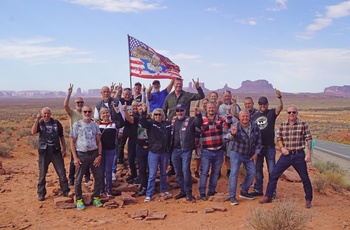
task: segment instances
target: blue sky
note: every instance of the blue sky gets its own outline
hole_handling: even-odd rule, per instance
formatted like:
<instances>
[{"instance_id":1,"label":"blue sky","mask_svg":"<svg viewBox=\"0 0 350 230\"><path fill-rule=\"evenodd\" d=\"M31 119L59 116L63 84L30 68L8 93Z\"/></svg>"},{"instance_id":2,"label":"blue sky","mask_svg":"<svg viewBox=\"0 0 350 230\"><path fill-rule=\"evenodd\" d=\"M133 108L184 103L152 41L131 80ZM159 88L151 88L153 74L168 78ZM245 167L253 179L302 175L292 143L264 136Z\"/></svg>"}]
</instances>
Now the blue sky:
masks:
<instances>
[{"instance_id":1,"label":"blue sky","mask_svg":"<svg viewBox=\"0 0 350 230\"><path fill-rule=\"evenodd\" d=\"M0 0L0 73L1 79L0 90L53 90L66 91L70 83L83 90L99 88L112 82L122 83L125 87L130 85L127 33L169 58L181 68L181 72L186 84L194 78L204 82L207 88L212 89L222 88L225 82L232 88L238 88L244 80L266 79L275 87L284 92L322 92L325 87L336 85L350 85L350 0L258 0L103 0ZM132 78L133 83L139 81L147 86L152 81L139 78ZM161 80L162 86L166 86L169 80Z\"/></svg>"}]
</instances>

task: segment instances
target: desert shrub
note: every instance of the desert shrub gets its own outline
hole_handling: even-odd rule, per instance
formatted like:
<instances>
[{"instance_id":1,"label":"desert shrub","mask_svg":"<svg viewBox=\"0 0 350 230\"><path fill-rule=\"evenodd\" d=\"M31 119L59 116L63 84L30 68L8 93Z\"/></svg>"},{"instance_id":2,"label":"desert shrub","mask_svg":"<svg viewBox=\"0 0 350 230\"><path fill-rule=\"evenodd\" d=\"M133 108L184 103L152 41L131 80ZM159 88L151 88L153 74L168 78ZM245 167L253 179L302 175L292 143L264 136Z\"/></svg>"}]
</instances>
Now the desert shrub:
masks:
<instances>
[{"instance_id":1,"label":"desert shrub","mask_svg":"<svg viewBox=\"0 0 350 230\"><path fill-rule=\"evenodd\" d=\"M5 131L5 127L2 127L1 125L0 130L0 134Z\"/></svg>"},{"instance_id":2,"label":"desert shrub","mask_svg":"<svg viewBox=\"0 0 350 230\"><path fill-rule=\"evenodd\" d=\"M340 172L328 171L329 172L325 172L323 176L325 181L326 181L329 186L333 188L334 191L341 192L342 188L344 188L347 186L347 182L344 173Z\"/></svg>"},{"instance_id":3,"label":"desert shrub","mask_svg":"<svg viewBox=\"0 0 350 230\"><path fill-rule=\"evenodd\" d=\"M37 148L38 146L38 137L36 136L32 136L28 137L28 138L26 142L26 144L33 147L33 148Z\"/></svg>"},{"instance_id":4,"label":"desert shrub","mask_svg":"<svg viewBox=\"0 0 350 230\"><path fill-rule=\"evenodd\" d=\"M3 157L10 157L12 156L13 146L9 145L5 144L7 145L0 145L0 156Z\"/></svg>"},{"instance_id":5,"label":"desert shrub","mask_svg":"<svg viewBox=\"0 0 350 230\"><path fill-rule=\"evenodd\" d=\"M328 161L326 162L325 162L318 161L314 162L313 166L317 168L320 173L329 172L329 171L336 172L342 172L342 171L339 165L333 162Z\"/></svg>"},{"instance_id":6,"label":"desert shrub","mask_svg":"<svg viewBox=\"0 0 350 230\"><path fill-rule=\"evenodd\" d=\"M0 141L1 143L5 143L12 138L11 137L11 136L7 134L5 135L1 137L0 136Z\"/></svg>"},{"instance_id":7,"label":"desert shrub","mask_svg":"<svg viewBox=\"0 0 350 230\"><path fill-rule=\"evenodd\" d=\"M6 133L7 136L12 136L13 133L11 129L6 129L5 133Z\"/></svg>"},{"instance_id":8,"label":"desert shrub","mask_svg":"<svg viewBox=\"0 0 350 230\"><path fill-rule=\"evenodd\" d=\"M22 137L31 135L31 129L27 128L22 128L22 129L18 131L17 135L19 138L23 138Z\"/></svg>"},{"instance_id":9,"label":"desert shrub","mask_svg":"<svg viewBox=\"0 0 350 230\"><path fill-rule=\"evenodd\" d=\"M260 206L255 209L250 209L251 216L246 220L248 224L252 229L267 230L285 230L289 229L298 230L305 229L307 221L311 220L311 216L303 212L296 207L295 203L291 200L280 200L282 201L277 201L273 203L273 207L270 209L264 208L267 207Z\"/></svg>"},{"instance_id":10,"label":"desert shrub","mask_svg":"<svg viewBox=\"0 0 350 230\"><path fill-rule=\"evenodd\" d=\"M314 190L317 192L321 193L327 185L324 179L320 176L317 177L317 178L312 181L312 185Z\"/></svg>"}]
</instances>

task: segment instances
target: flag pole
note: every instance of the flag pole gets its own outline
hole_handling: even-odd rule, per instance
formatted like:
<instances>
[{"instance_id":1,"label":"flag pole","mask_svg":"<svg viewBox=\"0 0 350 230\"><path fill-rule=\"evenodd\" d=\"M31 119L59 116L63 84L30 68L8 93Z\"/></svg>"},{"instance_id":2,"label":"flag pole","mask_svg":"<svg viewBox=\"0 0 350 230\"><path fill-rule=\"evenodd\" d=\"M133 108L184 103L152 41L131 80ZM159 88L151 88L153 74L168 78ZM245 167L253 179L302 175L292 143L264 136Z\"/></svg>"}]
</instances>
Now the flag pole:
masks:
<instances>
[{"instance_id":1,"label":"flag pole","mask_svg":"<svg viewBox=\"0 0 350 230\"><path fill-rule=\"evenodd\" d=\"M132 89L132 81L131 77L132 75L130 65L130 38L129 34L127 34L128 40L128 53L129 61L128 59L129 65L129 73L130 77L129 75L130 83L130 89Z\"/></svg>"}]
</instances>

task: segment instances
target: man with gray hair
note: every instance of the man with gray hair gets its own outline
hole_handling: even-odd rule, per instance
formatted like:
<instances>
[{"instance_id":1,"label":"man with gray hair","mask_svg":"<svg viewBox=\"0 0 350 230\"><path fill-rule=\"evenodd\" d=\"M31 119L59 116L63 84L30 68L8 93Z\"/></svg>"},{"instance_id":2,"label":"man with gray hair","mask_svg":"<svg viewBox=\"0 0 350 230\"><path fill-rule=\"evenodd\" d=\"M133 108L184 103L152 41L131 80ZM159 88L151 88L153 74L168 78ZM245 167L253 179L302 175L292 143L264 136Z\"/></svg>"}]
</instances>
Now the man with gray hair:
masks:
<instances>
[{"instance_id":1,"label":"man with gray hair","mask_svg":"<svg viewBox=\"0 0 350 230\"><path fill-rule=\"evenodd\" d=\"M37 187L38 199L39 201L43 201L47 192L45 187L46 179L45 179L49 164L52 162L59 178L60 187L62 191L64 196L68 196L70 190L68 186L68 181L66 176L66 172L63 159L66 154L66 145L63 130L62 124L57 120L50 117L52 113L50 107L45 107L37 114L31 132L34 135L39 132L38 150L39 160L38 158L39 168L39 179Z\"/></svg>"}]
</instances>

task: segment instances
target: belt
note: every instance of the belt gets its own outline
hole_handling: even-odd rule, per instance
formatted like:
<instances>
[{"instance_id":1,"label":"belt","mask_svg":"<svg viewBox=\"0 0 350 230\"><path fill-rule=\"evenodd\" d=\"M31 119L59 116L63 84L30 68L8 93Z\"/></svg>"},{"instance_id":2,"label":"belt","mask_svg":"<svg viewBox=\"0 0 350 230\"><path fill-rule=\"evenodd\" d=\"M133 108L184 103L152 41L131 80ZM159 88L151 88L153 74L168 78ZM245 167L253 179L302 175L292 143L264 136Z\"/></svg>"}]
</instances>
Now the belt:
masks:
<instances>
[{"instance_id":1,"label":"belt","mask_svg":"<svg viewBox=\"0 0 350 230\"><path fill-rule=\"evenodd\" d=\"M79 151L78 149L78 152L85 154L90 154L97 153L95 152L99 149L94 149L96 150L86 151L88 152Z\"/></svg>"},{"instance_id":2,"label":"belt","mask_svg":"<svg viewBox=\"0 0 350 230\"><path fill-rule=\"evenodd\" d=\"M300 150L289 150L289 154L295 154L300 153L304 153L304 150L302 149Z\"/></svg>"}]
</instances>

